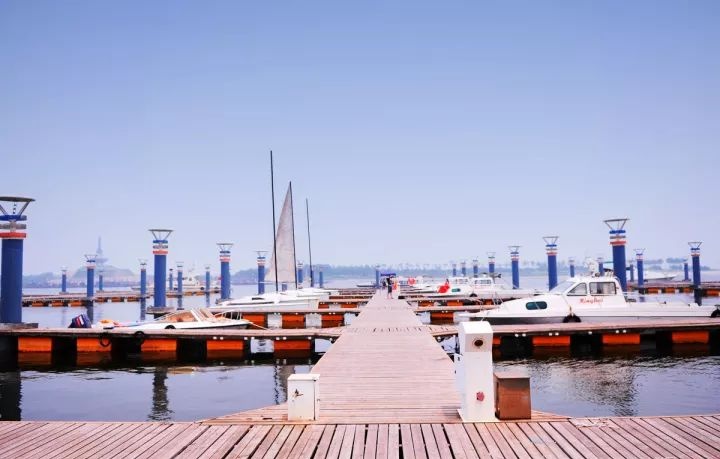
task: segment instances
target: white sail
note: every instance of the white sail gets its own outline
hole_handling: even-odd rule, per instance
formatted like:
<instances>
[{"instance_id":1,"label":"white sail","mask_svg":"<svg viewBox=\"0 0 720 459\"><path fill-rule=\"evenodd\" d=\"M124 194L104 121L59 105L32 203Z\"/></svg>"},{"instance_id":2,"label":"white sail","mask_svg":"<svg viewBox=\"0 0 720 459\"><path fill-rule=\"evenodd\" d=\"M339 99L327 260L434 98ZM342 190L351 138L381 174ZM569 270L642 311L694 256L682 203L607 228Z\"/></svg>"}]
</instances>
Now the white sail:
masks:
<instances>
[{"instance_id":1,"label":"white sail","mask_svg":"<svg viewBox=\"0 0 720 459\"><path fill-rule=\"evenodd\" d=\"M267 283L275 283L276 277L276 265L277 267L277 279L278 283L287 283L289 287L294 288L296 278L294 238L293 229L294 228L292 202L292 187L290 185L286 194L279 220L276 237L276 251L271 258L267 269L265 278Z\"/></svg>"}]
</instances>

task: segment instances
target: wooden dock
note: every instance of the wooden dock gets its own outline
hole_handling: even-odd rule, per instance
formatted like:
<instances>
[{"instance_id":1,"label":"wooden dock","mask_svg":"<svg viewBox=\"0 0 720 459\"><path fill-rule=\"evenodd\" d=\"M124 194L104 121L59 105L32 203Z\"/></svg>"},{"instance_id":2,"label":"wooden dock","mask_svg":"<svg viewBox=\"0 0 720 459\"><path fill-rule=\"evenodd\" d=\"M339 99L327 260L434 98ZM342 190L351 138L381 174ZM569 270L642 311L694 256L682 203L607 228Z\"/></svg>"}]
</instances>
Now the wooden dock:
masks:
<instances>
[{"instance_id":1,"label":"wooden dock","mask_svg":"<svg viewBox=\"0 0 720 459\"><path fill-rule=\"evenodd\" d=\"M558 421L489 423L484 424L430 423L349 424L345 425L207 425L196 423L12 422L0 423L0 458L166 458L238 458L377 459L522 458L644 458L720 458L720 416L682 416L678 417L583 418Z\"/></svg>"},{"instance_id":2,"label":"wooden dock","mask_svg":"<svg viewBox=\"0 0 720 459\"><path fill-rule=\"evenodd\" d=\"M288 422L285 404L192 423L107 422L0 422L0 458L125 458L346 458L547 458L665 458L669 457L720 458L720 415L653 417L569 418L552 414L533 412L530 421L463 424L458 414L459 396L455 388L452 362L436 342L434 334L450 333L453 327L423 326L410 306L404 301L382 299L377 295L354 322L338 335L337 341L311 371L320 374L320 420L306 423Z\"/></svg>"}]
</instances>

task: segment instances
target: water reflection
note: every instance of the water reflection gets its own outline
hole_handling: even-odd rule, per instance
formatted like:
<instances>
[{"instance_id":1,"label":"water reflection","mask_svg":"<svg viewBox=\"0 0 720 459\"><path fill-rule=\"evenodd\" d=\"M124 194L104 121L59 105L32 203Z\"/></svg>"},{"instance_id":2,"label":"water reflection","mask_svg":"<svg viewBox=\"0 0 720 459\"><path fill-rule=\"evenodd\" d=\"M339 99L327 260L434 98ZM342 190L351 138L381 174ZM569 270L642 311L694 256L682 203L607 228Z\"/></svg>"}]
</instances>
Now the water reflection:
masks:
<instances>
[{"instance_id":1,"label":"water reflection","mask_svg":"<svg viewBox=\"0 0 720 459\"><path fill-rule=\"evenodd\" d=\"M172 420L172 411L169 407L168 390L166 383L168 376L168 371L167 367L156 367L153 374L152 407L151 413L147 416L149 421L168 421Z\"/></svg>"},{"instance_id":2,"label":"water reflection","mask_svg":"<svg viewBox=\"0 0 720 459\"><path fill-rule=\"evenodd\" d=\"M21 375L20 371L9 371L7 372L0 372L0 421L15 421L21 419Z\"/></svg>"}]
</instances>

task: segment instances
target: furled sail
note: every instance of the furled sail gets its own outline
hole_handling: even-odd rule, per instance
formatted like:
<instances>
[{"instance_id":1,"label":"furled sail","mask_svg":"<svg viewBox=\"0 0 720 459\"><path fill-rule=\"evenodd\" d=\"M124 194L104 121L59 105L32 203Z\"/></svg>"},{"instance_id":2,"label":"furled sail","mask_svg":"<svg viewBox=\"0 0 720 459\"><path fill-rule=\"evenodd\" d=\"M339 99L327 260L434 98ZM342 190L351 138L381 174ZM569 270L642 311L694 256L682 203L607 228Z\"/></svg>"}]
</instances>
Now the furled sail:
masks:
<instances>
[{"instance_id":1,"label":"furled sail","mask_svg":"<svg viewBox=\"0 0 720 459\"><path fill-rule=\"evenodd\" d=\"M276 236L276 251L271 258L266 273L265 279L267 283L275 283L277 265L277 279L278 283L286 283L294 288L296 278L295 259L293 209L292 208L292 187L290 185L286 194L279 220Z\"/></svg>"}]
</instances>

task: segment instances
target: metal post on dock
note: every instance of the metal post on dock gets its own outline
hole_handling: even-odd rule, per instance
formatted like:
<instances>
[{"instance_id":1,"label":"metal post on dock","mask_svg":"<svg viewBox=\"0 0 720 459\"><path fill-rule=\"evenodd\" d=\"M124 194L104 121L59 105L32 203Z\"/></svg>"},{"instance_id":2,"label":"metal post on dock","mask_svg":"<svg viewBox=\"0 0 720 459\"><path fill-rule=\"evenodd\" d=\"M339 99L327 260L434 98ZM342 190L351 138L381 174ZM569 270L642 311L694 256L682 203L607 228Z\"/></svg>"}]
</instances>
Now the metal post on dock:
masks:
<instances>
[{"instance_id":1,"label":"metal post on dock","mask_svg":"<svg viewBox=\"0 0 720 459\"><path fill-rule=\"evenodd\" d=\"M684 272L684 280L685 282L689 282L690 281L689 274L689 264L687 259L686 259L683 264Z\"/></svg>"},{"instance_id":2,"label":"metal post on dock","mask_svg":"<svg viewBox=\"0 0 720 459\"><path fill-rule=\"evenodd\" d=\"M629 280L630 282L634 282L635 280L635 274L634 276L635 270L635 266L633 261L631 259L628 264L629 264L630 279Z\"/></svg>"},{"instance_id":3,"label":"metal post on dock","mask_svg":"<svg viewBox=\"0 0 720 459\"><path fill-rule=\"evenodd\" d=\"M67 293L67 267L63 266L61 269L61 293Z\"/></svg>"},{"instance_id":4,"label":"metal post on dock","mask_svg":"<svg viewBox=\"0 0 720 459\"><path fill-rule=\"evenodd\" d=\"M257 255L257 276L258 280L257 291L259 295L265 293L265 275L266 251L256 251ZM312 270L310 275L311 279L311 287L314 286Z\"/></svg>"},{"instance_id":5,"label":"metal post on dock","mask_svg":"<svg viewBox=\"0 0 720 459\"><path fill-rule=\"evenodd\" d=\"M92 302L94 299L94 273L96 265L96 254L85 254L84 256L86 260L86 300Z\"/></svg>"},{"instance_id":6,"label":"metal post on dock","mask_svg":"<svg viewBox=\"0 0 720 459\"><path fill-rule=\"evenodd\" d=\"M211 292L211 277L210 270L211 266L207 263L205 266L205 292L206 296L209 296Z\"/></svg>"},{"instance_id":7,"label":"metal post on dock","mask_svg":"<svg viewBox=\"0 0 720 459\"><path fill-rule=\"evenodd\" d=\"M545 245L547 257L548 271L548 280L549 290L552 290L558 284L557 263L557 246L556 242L559 236L545 236L543 239L546 245Z\"/></svg>"},{"instance_id":8,"label":"metal post on dock","mask_svg":"<svg viewBox=\"0 0 720 459\"><path fill-rule=\"evenodd\" d=\"M452 275L453 277L457 277L457 263L453 261L451 262L452 268Z\"/></svg>"},{"instance_id":9,"label":"metal post on dock","mask_svg":"<svg viewBox=\"0 0 720 459\"><path fill-rule=\"evenodd\" d=\"M98 270L98 291L103 293L104 289L104 267L100 266Z\"/></svg>"},{"instance_id":10,"label":"metal post on dock","mask_svg":"<svg viewBox=\"0 0 720 459\"><path fill-rule=\"evenodd\" d=\"M230 299L231 289L231 276L230 267L231 251L230 251L234 244L229 242L216 243L219 248L221 273L220 272L221 280L221 300L225 300Z\"/></svg>"},{"instance_id":11,"label":"metal post on dock","mask_svg":"<svg viewBox=\"0 0 720 459\"><path fill-rule=\"evenodd\" d=\"M461 271L462 277L467 277L467 264L466 260L462 260L464 261L461 261Z\"/></svg>"},{"instance_id":12,"label":"metal post on dock","mask_svg":"<svg viewBox=\"0 0 720 459\"><path fill-rule=\"evenodd\" d=\"M319 268L319 286L320 288L324 288L324 277L323 273L322 268Z\"/></svg>"},{"instance_id":13,"label":"metal post on dock","mask_svg":"<svg viewBox=\"0 0 720 459\"><path fill-rule=\"evenodd\" d=\"M140 267L140 294L141 300L145 299L147 295L147 260L143 259L139 259Z\"/></svg>"},{"instance_id":14,"label":"metal post on dock","mask_svg":"<svg viewBox=\"0 0 720 459\"><path fill-rule=\"evenodd\" d=\"M28 217L22 214L34 199L21 197L6 197L0 197L0 239L2 239L2 247L0 281L0 323L22 323L22 286L23 242L26 237L26 224L21 222L26 221ZM6 203L4 207L2 203Z\"/></svg>"},{"instance_id":15,"label":"metal post on dock","mask_svg":"<svg viewBox=\"0 0 720 459\"><path fill-rule=\"evenodd\" d=\"M167 268L168 238L173 230L165 229L149 229L153 236L154 272L154 307L166 307L166 274Z\"/></svg>"},{"instance_id":16,"label":"metal post on dock","mask_svg":"<svg viewBox=\"0 0 720 459\"><path fill-rule=\"evenodd\" d=\"M609 235L613 253L613 268L614 274L620 283L623 292L627 292L626 256L626 232L624 228L629 218L618 218L614 219L603 220L610 230Z\"/></svg>"},{"instance_id":17,"label":"metal post on dock","mask_svg":"<svg viewBox=\"0 0 720 459\"><path fill-rule=\"evenodd\" d=\"M304 266L302 261L298 261L297 264L297 282L299 287L303 287L302 286L304 279Z\"/></svg>"},{"instance_id":18,"label":"metal post on dock","mask_svg":"<svg viewBox=\"0 0 720 459\"><path fill-rule=\"evenodd\" d=\"M644 286L644 262L643 260L645 248L640 248L638 249L634 249L636 255L637 275L637 285L638 289Z\"/></svg>"},{"instance_id":19,"label":"metal post on dock","mask_svg":"<svg viewBox=\"0 0 720 459\"><path fill-rule=\"evenodd\" d=\"M575 261L574 257L570 257L568 260L569 266L569 274L570 278L574 278L575 276Z\"/></svg>"},{"instance_id":20,"label":"metal post on dock","mask_svg":"<svg viewBox=\"0 0 720 459\"><path fill-rule=\"evenodd\" d=\"M692 241L687 243L690 247L692 261L693 283L694 287L699 288L701 283L700 247L702 243L701 241Z\"/></svg>"},{"instance_id":21,"label":"metal post on dock","mask_svg":"<svg viewBox=\"0 0 720 459\"><path fill-rule=\"evenodd\" d=\"M174 288L174 268L170 267L172 268L169 268L168 283L168 291L171 292Z\"/></svg>"},{"instance_id":22,"label":"metal post on dock","mask_svg":"<svg viewBox=\"0 0 720 459\"><path fill-rule=\"evenodd\" d=\"M494 252L487 252L488 260L488 272L491 274L495 273L495 257L496 253Z\"/></svg>"},{"instance_id":23,"label":"metal post on dock","mask_svg":"<svg viewBox=\"0 0 720 459\"><path fill-rule=\"evenodd\" d=\"M598 256L596 259L598 266L598 271L601 276L604 276L604 259L602 256Z\"/></svg>"},{"instance_id":24,"label":"metal post on dock","mask_svg":"<svg viewBox=\"0 0 720 459\"><path fill-rule=\"evenodd\" d=\"M375 268L375 288L378 289L380 288L380 277L381 279L380 272L380 265L376 265Z\"/></svg>"},{"instance_id":25,"label":"metal post on dock","mask_svg":"<svg viewBox=\"0 0 720 459\"><path fill-rule=\"evenodd\" d=\"M512 289L518 289L520 285L519 280L519 248L522 246L516 245L511 245L513 246L508 246L510 250L511 261L512 273Z\"/></svg>"},{"instance_id":26,"label":"metal post on dock","mask_svg":"<svg viewBox=\"0 0 720 459\"><path fill-rule=\"evenodd\" d=\"M476 257L472 259L473 267L473 277L476 278L479 276L479 261L477 257Z\"/></svg>"}]
</instances>

